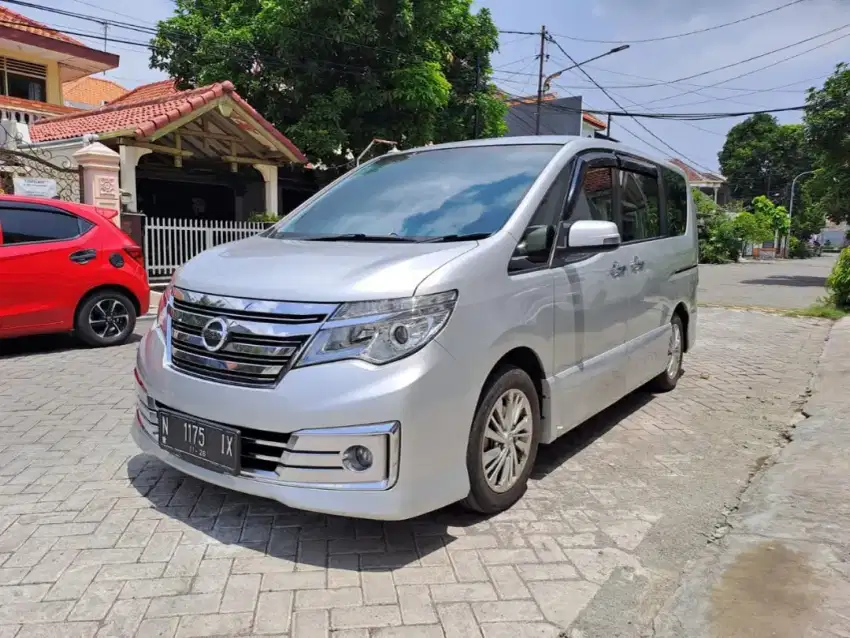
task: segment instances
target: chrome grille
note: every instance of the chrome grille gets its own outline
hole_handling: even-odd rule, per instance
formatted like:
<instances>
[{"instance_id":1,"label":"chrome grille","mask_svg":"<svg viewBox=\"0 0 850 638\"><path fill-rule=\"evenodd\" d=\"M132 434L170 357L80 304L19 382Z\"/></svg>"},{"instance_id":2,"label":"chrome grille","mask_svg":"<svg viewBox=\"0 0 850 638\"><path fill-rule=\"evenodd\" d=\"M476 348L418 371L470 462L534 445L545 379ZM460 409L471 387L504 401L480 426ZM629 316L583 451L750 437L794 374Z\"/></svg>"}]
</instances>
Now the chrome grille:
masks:
<instances>
[{"instance_id":1,"label":"chrome grille","mask_svg":"<svg viewBox=\"0 0 850 638\"><path fill-rule=\"evenodd\" d=\"M215 296L174 288L170 306L170 357L172 366L183 373L226 384L253 387L272 387L278 383L302 347L336 308L336 304L318 304L264 301ZM209 348L203 337L203 328L216 319L221 320L227 329L222 345L216 349Z\"/></svg>"}]
</instances>

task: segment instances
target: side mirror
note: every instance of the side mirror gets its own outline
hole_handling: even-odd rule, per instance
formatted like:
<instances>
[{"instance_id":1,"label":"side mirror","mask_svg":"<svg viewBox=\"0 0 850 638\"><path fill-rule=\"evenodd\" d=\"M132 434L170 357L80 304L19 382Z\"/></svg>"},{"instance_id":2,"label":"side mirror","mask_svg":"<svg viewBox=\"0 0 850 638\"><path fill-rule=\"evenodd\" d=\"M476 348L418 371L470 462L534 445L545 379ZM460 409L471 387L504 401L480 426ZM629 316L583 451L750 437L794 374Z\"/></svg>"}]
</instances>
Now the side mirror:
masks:
<instances>
[{"instance_id":1,"label":"side mirror","mask_svg":"<svg viewBox=\"0 0 850 638\"><path fill-rule=\"evenodd\" d=\"M561 225L561 240L559 244L559 249L574 252L606 252L615 250L621 245L621 237L616 224L608 221L586 220L580 220L572 223L566 222Z\"/></svg>"},{"instance_id":2,"label":"side mirror","mask_svg":"<svg viewBox=\"0 0 850 638\"><path fill-rule=\"evenodd\" d=\"M523 257L533 262L544 262L548 260L551 247L555 238L555 231L553 227L548 225L531 227L527 230L522 241L517 245L516 255Z\"/></svg>"}]
</instances>

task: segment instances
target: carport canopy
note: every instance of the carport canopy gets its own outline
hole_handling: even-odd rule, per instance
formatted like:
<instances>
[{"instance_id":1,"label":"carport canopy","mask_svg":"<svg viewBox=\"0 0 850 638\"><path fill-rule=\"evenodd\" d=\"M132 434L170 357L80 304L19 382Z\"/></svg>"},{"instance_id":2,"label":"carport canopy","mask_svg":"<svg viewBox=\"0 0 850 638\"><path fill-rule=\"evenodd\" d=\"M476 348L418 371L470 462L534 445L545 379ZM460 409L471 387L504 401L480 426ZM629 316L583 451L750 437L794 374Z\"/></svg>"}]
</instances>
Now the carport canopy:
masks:
<instances>
[{"instance_id":1,"label":"carport canopy","mask_svg":"<svg viewBox=\"0 0 850 638\"><path fill-rule=\"evenodd\" d=\"M262 176L265 183L265 205L267 211L278 214L278 167L292 163L305 163L306 159L299 149L239 95L231 82L226 81L194 89L178 91L172 79L139 87L101 108L40 120L33 125L30 132L33 143L57 141L89 136L100 141L117 143L120 155L121 189L129 194L129 210L137 210L136 168L141 157L149 152L171 156L176 167L180 168L184 159L206 159L228 163L235 174L241 164L253 166Z\"/></svg>"}]
</instances>

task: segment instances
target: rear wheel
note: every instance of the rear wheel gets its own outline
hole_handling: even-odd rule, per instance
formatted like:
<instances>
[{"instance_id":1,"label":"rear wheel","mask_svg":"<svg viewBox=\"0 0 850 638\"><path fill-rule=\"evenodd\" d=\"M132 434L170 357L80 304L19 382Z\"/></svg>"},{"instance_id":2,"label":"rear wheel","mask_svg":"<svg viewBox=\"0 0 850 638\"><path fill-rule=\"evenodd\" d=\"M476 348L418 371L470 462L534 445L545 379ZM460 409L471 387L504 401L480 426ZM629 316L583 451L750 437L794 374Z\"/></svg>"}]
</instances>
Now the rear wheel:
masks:
<instances>
[{"instance_id":1,"label":"rear wheel","mask_svg":"<svg viewBox=\"0 0 850 638\"><path fill-rule=\"evenodd\" d=\"M109 290L103 290L92 295L83 302L78 309L75 321L75 334L88 345L96 347L119 345L126 343L135 328L136 320L136 312L133 304L127 296L117 291Z\"/></svg>"},{"instance_id":2,"label":"rear wheel","mask_svg":"<svg viewBox=\"0 0 850 638\"><path fill-rule=\"evenodd\" d=\"M467 453L467 466L470 483L470 493L462 503L464 507L480 513L491 514L505 510L518 501L526 491L527 482L535 461L540 435L540 415L539 398L534 383L526 372L516 367L505 367L493 376L476 411L471 430Z\"/></svg>"},{"instance_id":3,"label":"rear wheel","mask_svg":"<svg viewBox=\"0 0 850 638\"><path fill-rule=\"evenodd\" d=\"M667 364L665 370L652 380L648 385L649 390L655 392L667 392L673 390L676 386L682 372L682 365L684 349L684 332L682 320L678 315L674 314L671 320L671 333L668 348L668 353Z\"/></svg>"}]
</instances>

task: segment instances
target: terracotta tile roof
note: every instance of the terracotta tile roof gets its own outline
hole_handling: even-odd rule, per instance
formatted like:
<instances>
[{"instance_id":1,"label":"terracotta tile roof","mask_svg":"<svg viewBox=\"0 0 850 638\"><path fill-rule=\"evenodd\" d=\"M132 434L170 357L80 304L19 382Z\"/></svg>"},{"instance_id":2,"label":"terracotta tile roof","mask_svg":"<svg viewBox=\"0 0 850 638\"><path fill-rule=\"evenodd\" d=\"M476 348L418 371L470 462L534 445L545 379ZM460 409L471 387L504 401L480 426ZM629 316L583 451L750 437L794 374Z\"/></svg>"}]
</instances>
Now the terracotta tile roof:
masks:
<instances>
[{"instance_id":1,"label":"terracotta tile roof","mask_svg":"<svg viewBox=\"0 0 850 638\"><path fill-rule=\"evenodd\" d=\"M708 172L700 172L683 161L677 158L670 160L670 163L675 165L682 169L686 173L687 177L690 182L726 182L725 178L717 174Z\"/></svg>"},{"instance_id":2,"label":"terracotta tile roof","mask_svg":"<svg viewBox=\"0 0 850 638\"><path fill-rule=\"evenodd\" d=\"M607 124L599 119L593 115L589 113L583 113L582 116L583 120L592 126L601 129L607 129Z\"/></svg>"},{"instance_id":3,"label":"terracotta tile roof","mask_svg":"<svg viewBox=\"0 0 850 638\"><path fill-rule=\"evenodd\" d=\"M284 146L302 163L307 159L295 145L264 118L239 95L231 82L226 81L194 89L167 94L162 97L140 101L125 102L122 98L98 109L79 111L71 114L39 120L30 129L31 140L39 142L79 137L88 134L116 133L120 131L127 131L127 135L142 138L148 137L161 128L202 106L223 96L229 97L262 128Z\"/></svg>"},{"instance_id":4,"label":"terracotta tile roof","mask_svg":"<svg viewBox=\"0 0 850 638\"><path fill-rule=\"evenodd\" d=\"M63 84L63 100L100 107L105 103L113 100L129 92L126 88L108 79L89 76Z\"/></svg>"},{"instance_id":5,"label":"terracotta tile roof","mask_svg":"<svg viewBox=\"0 0 850 638\"><path fill-rule=\"evenodd\" d=\"M113 99L110 105L145 102L173 96L181 92L176 87L175 80L171 79L170 79L142 85Z\"/></svg>"},{"instance_id":6,"label":"terracotta tile roof","mask_svg":"<svg viewBox=\"0 0 850 638\"><path fill-rule=\"evenodd\" d=\"M0 108L6 108L43 114L56 115L63 115L77 112L80 109L59 105L51 104L44 102L6 96L0 96Z\"/></svg>"},{"instance_id":7,"label":"terracotta tile roof","mask_svg":"<svg viewBox=\"0 0 850 638\"><path fill-rule=\"evenodd\" d=\"M65 42L88 48L85 44L73 38L51 28L41 23L22 15L3 6L0 6L0 26L6 27Z\"/></svg>"}]
</instances>

